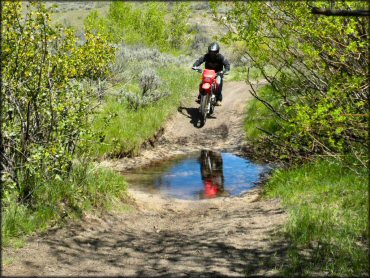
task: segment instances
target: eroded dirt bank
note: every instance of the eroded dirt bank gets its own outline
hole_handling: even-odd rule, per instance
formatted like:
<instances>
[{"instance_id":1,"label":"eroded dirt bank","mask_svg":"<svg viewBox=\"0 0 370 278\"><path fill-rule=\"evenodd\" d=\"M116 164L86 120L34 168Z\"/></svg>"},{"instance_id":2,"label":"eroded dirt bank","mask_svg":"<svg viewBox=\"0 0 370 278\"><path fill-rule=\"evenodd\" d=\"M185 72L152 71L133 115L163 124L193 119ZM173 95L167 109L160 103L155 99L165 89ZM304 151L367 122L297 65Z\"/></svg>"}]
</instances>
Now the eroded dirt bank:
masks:
<instances>
[{"instance_id":1,"label":"eroded dirt bank","mask_svg":"<svg viewBox=\"0 0 370 278\"><path fill-rule=\"evenodd\" d=\"M216 275L242 276L246 274L269 275L279 274L277 270L284 262L286 243L277 234L286 220L286 215L277 200L264 201L259 198L260 188L256 188L241 197L227 197L197 201L189 201L164 198L130 189L129 192L135 202L130 212L111 212L99 217L87 214L81 222L72 224L65 228L52 230L46 235L32 237L24 248L17 250L4 250L3 259L12 260L11 264L4 264L3 275L74 275L83 275L166 276L177 277L181 276ZM223 106L217 107L214 119L208 119L206 125L201 128L195 127L197 103L181 107L176 115L166 124L163 135L155 147L143 151L141 157L107 161L101 165L121 171L143 166L175 155L194 151L198 149L230 150L238 154L243 142L243 123L245 104L250 97L247 86L242 82L225 82L224 87L224 99Z\"/></svg>"}]
</instances>

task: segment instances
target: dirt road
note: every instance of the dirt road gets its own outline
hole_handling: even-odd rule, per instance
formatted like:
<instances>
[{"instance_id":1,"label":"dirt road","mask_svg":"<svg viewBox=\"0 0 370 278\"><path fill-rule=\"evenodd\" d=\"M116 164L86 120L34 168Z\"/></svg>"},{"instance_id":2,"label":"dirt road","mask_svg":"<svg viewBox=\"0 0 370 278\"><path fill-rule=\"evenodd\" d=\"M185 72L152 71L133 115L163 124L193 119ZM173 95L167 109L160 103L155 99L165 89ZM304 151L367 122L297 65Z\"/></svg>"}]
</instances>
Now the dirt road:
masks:
<instances>
[{"instance_id":1,"label":"dirt road","mask_svg":"<svg viewBox=\"0 0 370 278\"><path fill-rule=\"evenodd\" d=\"M276 275L280 266L284 263L286 244L278 234L286 220L286 215L277 200L264 201L259 198L260 188L256 188L241 197L226 197L197 201L189 201L164 198L130 189L129 191L136 203L129 212L111 212L101 216L86 215L80 223L74 223L65 228L52 230L45 235L32 237L23 249L17 250L5 250L2 255L6 262L3 266L3 275L54 275L65 276L69 275L100 276L112 275L135 276L168 276L172 277L226 275L232 276L257 275ZM126 158L114 161L105 161L101 166L110 167L120 171L142 166L177 155L200 149L227 150L239 153L243 142L243 123L245 104L250 97L247 86L242 82L225 82L223 106L216 108L215 118L207 120L206 125L201 128L195 127L197 104L184 105L179 111L166 125L162 136L155 146L142 151L142 156L135 158Z\"/></svg>"}]
</instances>

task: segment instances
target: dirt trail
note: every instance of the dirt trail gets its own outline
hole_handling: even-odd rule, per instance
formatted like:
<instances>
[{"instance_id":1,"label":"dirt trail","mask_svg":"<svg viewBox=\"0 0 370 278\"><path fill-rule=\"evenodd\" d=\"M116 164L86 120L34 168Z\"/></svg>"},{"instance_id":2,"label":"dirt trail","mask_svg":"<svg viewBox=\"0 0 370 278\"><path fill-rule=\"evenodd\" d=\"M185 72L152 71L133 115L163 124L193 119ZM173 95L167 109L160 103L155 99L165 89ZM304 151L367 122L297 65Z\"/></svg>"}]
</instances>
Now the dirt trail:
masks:
<instances>
[{"instance_id":1,"label":"dirt trail","mask_svg":"<svg viewBox=\"0 0 370 278\"><path fill-rule=\"evenodd\" d=\"M189 201L164 198L130 189L129 191L136 203L130 212L110 212L100 217L88 215L79 223L73 223L66 228L50 230L45 236L32 237L24 248L17 250L4 250L3 259L14 262L4 264L3 275L52 275L65 276L69 275L100 276L112 275L135 276L168 276L172 277L226 275L230 276L259 275L278 275L278 269L284 262L286 245L277 234L286 220L286 215L277 200L264 201L259 198L260 188L256 188L241 197L227 197L197 201ZM243 141L243 118L246 101L250 98L247 86L242 82L224 82L224 105L216 108L215 119L208 119L205 126L201 128L194 127L195 123L197 104L181 107L176 115L166 124L163 135L155 147L143 151L140 157L103 162L102 166L111 167L119 171L142 166L179 154L190 152L198 149L229 150L238 153Z\"/></svg>"},{"instance_id":2,"label":"dirt trail","mask_svg":"<svg viewBox=\"0 0 370 278\"><path fill-rule=\"evenodd\" d=\"M125 158L115 161L104 161L103 166L114 168L119 171L123 171L148 165L177 155L191 152L195 150L205 149L220 150L227 150L237 154L242 154L242 150L244 138L243 121L245 114L245 108L246 102L253 98L249 92L249 87L242 81L233 81L229 82L225 82L223 90L223 99L222 106L216 107L214 115L206 120L206 124L202 127L198 127L198 109L199 105L195 101L195 91L194 94L194 102L181 106L175 116L167 122L164 128L163 134L155 144L154 148L150 147L142 151L140 157L130 158Z\"/></svg>"}]
</instances>

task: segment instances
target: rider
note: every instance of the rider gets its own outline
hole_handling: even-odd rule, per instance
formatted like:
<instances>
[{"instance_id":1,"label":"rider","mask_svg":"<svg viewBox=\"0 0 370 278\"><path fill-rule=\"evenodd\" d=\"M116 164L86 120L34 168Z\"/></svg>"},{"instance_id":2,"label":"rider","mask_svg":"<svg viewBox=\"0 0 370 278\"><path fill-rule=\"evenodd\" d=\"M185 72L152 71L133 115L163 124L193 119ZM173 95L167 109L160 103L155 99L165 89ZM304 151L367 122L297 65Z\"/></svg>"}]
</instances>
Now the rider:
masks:
<instances>
[{"instance_id":1,"label":"rider","mask_svg":"<svg viewBox=\"0 0 370 278\"><path fill-rule=\"evenodd\" d=\"M230 70L230 63L223 55L219 53L220 47L218 43L214 42L209 45L208 49L208 53L200 57L193 65L192 69L197 69L205 61L205 68L208 69L215 70L218 74L216 80L219 90L216 95L216 100L217 100L216 104L217 106L221 105L222 97L223 73L227 75ZM200 95L198 95L198 102L200 99Z\"/></svg>"}]
</instances>

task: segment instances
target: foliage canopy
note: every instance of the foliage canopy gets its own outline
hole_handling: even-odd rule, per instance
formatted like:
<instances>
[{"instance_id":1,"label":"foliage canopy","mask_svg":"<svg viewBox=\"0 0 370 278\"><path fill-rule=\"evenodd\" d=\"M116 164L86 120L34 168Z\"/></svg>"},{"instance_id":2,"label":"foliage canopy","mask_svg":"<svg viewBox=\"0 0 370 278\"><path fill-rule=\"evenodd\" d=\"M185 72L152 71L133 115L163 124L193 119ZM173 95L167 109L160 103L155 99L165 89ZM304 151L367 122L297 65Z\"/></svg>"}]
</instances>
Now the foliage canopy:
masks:
<instances>
[{"instance_id":1,"label":"foliage canopy","mask_svg":"<svg viewBox=\"0 0 370 278\"><path fill-rule=\"evenodd\" d=\"M370 18L362 17L327 17L310 14L310 6L304 2L272 1L274 2L235 2L226 4L229 8L224 16L218 13L216 5L213 5L214 13L219 22L226 25L230 31L222 40L231 44L237 43L243 45L247 72L251 68L258 68L267 82L272 88L274 103L270 103L269 98L261 98L252 85L252 94L267 107L275 118L274 130L269 130L263 142L278 147L280 157L300 157L320 153L332 154L347 153L355 154L364 165L368 140L368 123L369 40L368 27ZM366 6L365 2L345 1L336 1L331 4L334 9L350 10ZM311 1L310 4L323 8L328 3L319 1Z\"/></svg>"}]
</instances>

